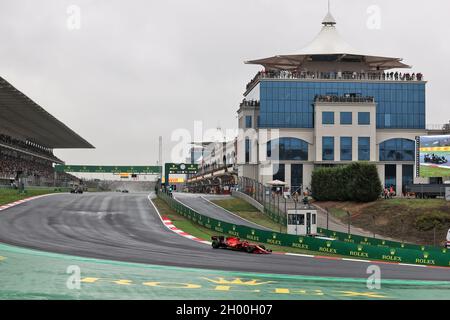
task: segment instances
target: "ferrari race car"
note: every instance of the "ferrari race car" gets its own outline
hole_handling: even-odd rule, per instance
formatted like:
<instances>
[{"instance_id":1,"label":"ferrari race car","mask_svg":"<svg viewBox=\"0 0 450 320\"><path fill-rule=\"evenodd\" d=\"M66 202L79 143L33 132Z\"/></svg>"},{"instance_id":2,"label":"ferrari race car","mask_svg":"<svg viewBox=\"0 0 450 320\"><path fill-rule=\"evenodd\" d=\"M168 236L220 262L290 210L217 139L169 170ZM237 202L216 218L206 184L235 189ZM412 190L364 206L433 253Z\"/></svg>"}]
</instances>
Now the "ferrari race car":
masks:
<instances>
[{"instance_id":1,"label":"ferrari race car","mask_svg":"<svg viewBox=\"0 0 450 320\"><path fill-rule=\"evenodd\" d=\"M217 249L221 248L234 250L239 251L244 251L248 253L261 254L269 254L273 251L265 248L263 245L254 244L244 240L240 240L239 238L235 237L229 237L225 238L224 236L212 236L212 248Z\"/></svg>"}]
</instances>

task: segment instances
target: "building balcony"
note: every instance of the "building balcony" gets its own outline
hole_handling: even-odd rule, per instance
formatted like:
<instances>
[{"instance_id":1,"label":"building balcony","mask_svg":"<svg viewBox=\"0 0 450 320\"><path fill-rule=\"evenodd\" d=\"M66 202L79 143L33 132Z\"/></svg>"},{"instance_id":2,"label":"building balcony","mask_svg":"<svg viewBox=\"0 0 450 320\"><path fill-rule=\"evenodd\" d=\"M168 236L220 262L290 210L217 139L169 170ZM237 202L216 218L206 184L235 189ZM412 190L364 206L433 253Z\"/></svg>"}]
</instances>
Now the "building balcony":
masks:
<instances>
[{"instance_id":1,"label":"building balcony","mask_svg":"<svg viewBox=\"0 0 450 320\"><path fill-rule=\"evenodd\" d=\"M254 100L250 100L242 99L244 100L240 103L240 107L259 107L260 105L260 101Z\"/></svg>"},{"instance_id":2,"label":"building balcony","mask_svg":"<svg viewBox=\"0 0 450 320\"><path fill-rule=\"evenodd\" d=\"M417 82L424 81L423 73L379 72L323 72L303 71L299 72L281 71L259 71L256 75L247 85L245 95L249 93L256 85L260 81L265 79L282 80L295 80L314 81L318 80L329 81L374 81L381 82L379 81L388 82Z\"/></svg>"},{"instance_id":3,"label":"building balcony","mask_svg":"<svg viewBox=\"0 0 450 320\"><path fill-rule=\"evenodd\" d=\"M375 103L375 98L373 97L359 96L349 96L343 95L345 96L325 95L318 95L314 98L315 103L371 103L371 104Z\"/></svg>"},{"instance_id":4,"label":"building balcony","mask_svg":"<svg viewBox=\"0 0 450 320\"><path fill-rule=\"evenodd\" d=\"M209 178L213 177L217 175L217 173L230 173L234 172L234 164L224 164L222 165L217 165L211 166L207 168L201 168L198 172L197 174L193 175L188 179L191 180L198 178Z\"/></svg>"}]
</instances>

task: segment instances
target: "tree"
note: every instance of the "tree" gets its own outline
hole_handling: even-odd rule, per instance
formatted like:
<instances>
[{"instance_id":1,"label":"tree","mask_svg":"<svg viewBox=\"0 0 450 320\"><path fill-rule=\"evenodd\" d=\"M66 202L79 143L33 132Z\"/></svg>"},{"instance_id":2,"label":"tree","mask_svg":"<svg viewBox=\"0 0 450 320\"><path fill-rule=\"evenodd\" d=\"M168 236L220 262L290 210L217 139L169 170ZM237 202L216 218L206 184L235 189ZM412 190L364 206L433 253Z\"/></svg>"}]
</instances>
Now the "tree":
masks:
<instances>
[{"instance_id":1,"label":"tree","mask_svg":"<svg viewBox=\"0 0 450 320\"><path fill-rule=\"evenodd\" d=\"M369 202L378 199L382 191L382 185L375 165L371 164L359 162L344 166L325 168L319 168L313 171L311 185L313 196L316 200L323 201L346 201Z\"/></svg>"}]
</instances>

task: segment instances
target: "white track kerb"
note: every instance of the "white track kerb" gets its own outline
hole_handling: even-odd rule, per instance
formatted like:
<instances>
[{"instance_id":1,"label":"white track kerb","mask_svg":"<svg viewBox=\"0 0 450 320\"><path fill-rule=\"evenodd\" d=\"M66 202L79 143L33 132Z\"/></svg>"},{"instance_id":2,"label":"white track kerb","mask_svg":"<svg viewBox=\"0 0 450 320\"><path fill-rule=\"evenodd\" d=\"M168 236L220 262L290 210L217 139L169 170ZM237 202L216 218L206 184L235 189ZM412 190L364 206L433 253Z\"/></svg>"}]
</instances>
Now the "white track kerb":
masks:
<instances>
[{"instance_id":1,"label":"white track kerb","mask_svg":"<svg viewBox=\"0 0 450 320\"><path fill-rule=\"evenodd\" d=\"M167 228L171 231L179 235L191 240L205 244L210 245L211 245L211 242L201 239L187 233L180 229L179 229L174 225L173 224L171 220L165 217L162 217L158 209L151 199L151 194L148 194L148 199L154 208L163 224Z\"/></svg>"},{"instance_id":2,"label":"white track kerb","mask_svg":"<svg viewBox=\"0 0 450 320\"><path fill-rule=\"evenodd\" d=\"M20 200L7 204L0 206L0 211L2 211L21 204L47 196L53 195L55 194L47 194L43 195L35 196Z\"/></svg>"},{"instance_id":3,"label":"white track kerb","mask_svg":"<svg viewBox=\"0 0 450 320\"><path fill-rule=\"evenodd\" d=\"M367 260L347 258L329 256L325 256L304 254L291 253L281 252L272 252L273 254L293 256L311 258L329 260L340 260L350 262L364 263L377 264L384 264L415 267L426 268L449 269L448 267L444 267L421 265L403 263L389 262L374 260ZM164 225L168 229L173 232L188 239L204 244L211 245L211 242L196 237L187 233L173 225L172 221L166 217L162 217L159 211L151 199L151 195L152 194L148 195L148 199L156 211L161 221Z\"/></svg>"}]
</instances>

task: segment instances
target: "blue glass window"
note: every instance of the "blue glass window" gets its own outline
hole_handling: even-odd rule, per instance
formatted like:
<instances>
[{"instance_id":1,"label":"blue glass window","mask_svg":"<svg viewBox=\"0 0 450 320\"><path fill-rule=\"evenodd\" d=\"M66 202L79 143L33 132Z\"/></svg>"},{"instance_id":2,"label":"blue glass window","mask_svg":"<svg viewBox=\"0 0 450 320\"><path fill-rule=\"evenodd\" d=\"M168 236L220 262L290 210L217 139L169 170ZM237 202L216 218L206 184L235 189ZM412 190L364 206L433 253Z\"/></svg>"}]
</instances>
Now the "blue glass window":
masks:
<instances>
[{"instance_id":1,"label":"blue glass window","mask_svg":"<svg viewBox=\"0 0 450 320\"><path fill-rule=\"evenodd\" d=\"M323 112L322 115L322 124L326 124L330 125L334 124L334 112Z\"/></svg>"},{"instance_id":2,"label":"blue glass window","mask_svg":"<svg viewBox=\"0 0 450 320\"><path fill-rule=\"evenodd\" d=\"M334 161L334 137L322 137L322 160L327 161L329 160Z\"/></svg>"},{"instance_id":3,"label":"blue glass window","mask_svg":"<svg viewBox=\"0 0 450 320\"><path fill-rule=\"evenodd\" d=\"M314 128L314 95L336 94L341 95L352 93L363 96L373 96L377 104L376 109L376 128L413 129L425 129L425 83L415 82L405 82L401 83L395 82L353 82L331 81L323 82L317 81L313 82L302 80L295 81L271 80L267 79L260 82L260 113L261 117L260 128Z\"/></svg>"},{"instance_id":4,"label":"blue glass window","mask_svg":"<svg viewBox=\"0 0 450 320\"><path fill-rule=\"evenodd\" d=\"M267 143L267 158L271 160L293 160L308 161L308 143L303 140L295 138L287 138L283 138L272 140ZM276 159L277 155L278 150L278 159Z\"/></svg>"},{"instance_id":5,"label":"blue glass window","mask_svg":"<svg viewBox=\"0 0 450 320\"><path fill-rule=\"evenodd\" d=\"M396 139L391 139L384 142L380 144L380 161L415 161L415 141L407 139L398 138Z\"/></svg>"},{"instance_id":6,"label":"blue glass window","mask_svg":"<svg viewBox=\"0 0 450 320\"><path fill-rule=\"evenodd\" d=\"M273 168L274 170L273 176L273 180L279 180L284 182L285 180L285 164L275 164Z\"/></svg>"},{"instance_id":7,"label":"blue glass window","mask_svg":"<svg viewBox=\"0 0 450 320\"><path fill-rule=\"evenodd\" d=\"M294 192L300 189L303 184L303 164L292 164L291 167L291 186L292 192Z\"/></svg>"},{"instance_id":8,"label":"blue glass window","mask_svg":"<svg viewBox=\"0 0 450 320\"><path fill-rule=\"evenodd\" d=\"M343 125L351 125L352 123L352 112L341 112L340 115L340 124Z\"/></svg>"},{"instance_id":9,"label":"blue glass window","mask_svg":"<svg viewBox=\"0 0 450 320\"><path fill-rule=\"evenodd\" d=\"M245 116L245 127L248 128L252 128L252 116Z\"/></svg>"},{"instance_id":10,"label":"blue glass window","mask_svg":"<svg viewBox=\"0 0 450 320\"><path fill-rule=\"evenodd\" d=\"M361 161L370 161L370 137L359 137L358 140L358 160Z\"/></svg>"},{"instance_id":11,"label":"blue glass window","mask_svg":"<svg viewBox=\"0 0 450 320\"><path fill-rule=\"evenodd\" d=\"M368 112L358 112L358 124L361 125L370 125L370 113Z\"/></svg>"},{"instance_id":12,"label":"blue glass window","mask_svg":"<svg viewBox=\"0 0 450 320\"><path fill-rule=\"evenodd\" d=\"M340 140L340 160L343 161L351 161L352 159L352 137L341 137Z\"/></svg>"},{"instance_id":13,"label":"blue glass window","mask_svg":"<svg viewBox=\"0 0 450 320\"><path fill-rule=\"evenodd\" d=\"M251 150L249 149L251 149L250 140L251 139L247 138L245 140L245 163L249 163L250 161L250 154Z\"/></svg>"}]
</instances>

